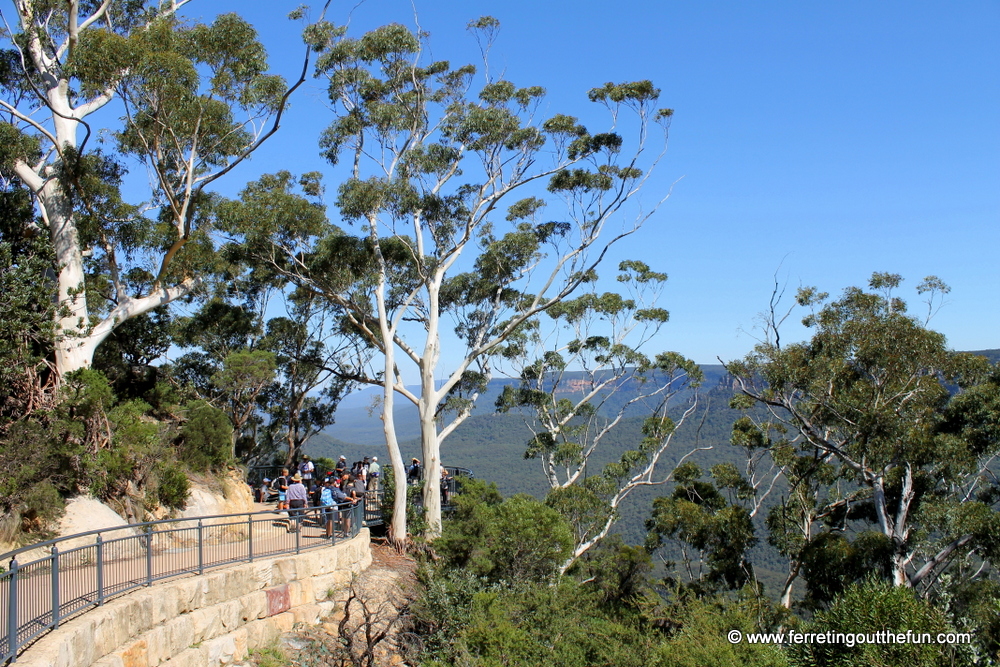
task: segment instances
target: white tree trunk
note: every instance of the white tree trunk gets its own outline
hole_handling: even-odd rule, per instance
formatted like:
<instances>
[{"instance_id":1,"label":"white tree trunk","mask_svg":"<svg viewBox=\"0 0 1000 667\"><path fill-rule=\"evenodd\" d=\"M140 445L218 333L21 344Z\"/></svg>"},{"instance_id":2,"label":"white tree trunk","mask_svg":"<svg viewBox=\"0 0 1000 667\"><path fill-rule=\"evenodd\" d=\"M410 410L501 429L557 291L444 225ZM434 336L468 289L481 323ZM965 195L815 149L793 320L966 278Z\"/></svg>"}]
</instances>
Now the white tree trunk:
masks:
<instances>
[{"instance_id":1,"label":"white tree trunk","mask_svg":"<svg viewBox=\"0 0 1000 667\"><path fill-rule=\"evenodd\" d=\"M425 536L430 540L440 536L442 523L440 476L441 464L440 445L434 413L436 405L421 399L420 412L421 442L424 467L425 472L424 476L423 499L427 527Z\"/></svg>"},{"instance_id":2,"label":"white tree trunk","mask_svg":"<svg viewBox=\"0 0 1000 667\"><path fill-rule=\"evenodd\" d=\"M393 517L389 529L389 536L397 550L404 545L407 535L407 492L408 488L406 471L396 436L394 421L394 389L385 384L383 395L383 411L382 415L383 427L388 453L393 471L394 489ZM386 357L386 374L390 373L392 357L391 351Z\"/></svg>"}]
</instances>

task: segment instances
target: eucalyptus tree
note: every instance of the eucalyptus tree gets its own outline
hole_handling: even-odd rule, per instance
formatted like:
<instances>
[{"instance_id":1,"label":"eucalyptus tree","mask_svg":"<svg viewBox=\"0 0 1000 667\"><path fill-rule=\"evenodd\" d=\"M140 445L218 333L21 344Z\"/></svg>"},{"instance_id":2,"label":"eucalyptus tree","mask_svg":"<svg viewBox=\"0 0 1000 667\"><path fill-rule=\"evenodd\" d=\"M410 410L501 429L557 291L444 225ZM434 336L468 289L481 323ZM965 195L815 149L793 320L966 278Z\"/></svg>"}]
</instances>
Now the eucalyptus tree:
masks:
<instances>
[{"instance_id":1,"label":"eucalyptus tree","mask_svg":"<svg viewBox=\"0 0 1000 667\"><path fill-rule=\"evenodd\" d=\"M286 447L285 466L291 468L300 455L302 448L309 439L334 423L336 410L340 401L351 388L351 382L342 375L347 363L342 358L351 347L328 321L326 312L315 298L286 303L287 316L271 318L266 325L267 332L260 345L276 355L278 378L261 396L263 409L267 412L269 433L266 439L273 447L280 439ZM258 456L272 453L261 450Z\"/></svg>"},{"instance_id":2,"label":"eucalyptus tree","mask_svg":"<svg viewBox=\"0 0 1000 667\"><path fill-rule=\"evenodd\" d=\"M523 346L521 354L509 360L518 370L519 384L506 386L495 404L499 412L520 412L532 434L524 457L538 460L550 490L548 502L569 516L575 532L574 549L561 567L563 572L606 536L618 518L618 508L635 489L665 484L672 476L673 466L666 466L662 460L678 428L694 414L698 404L694 391L703 377L698 365L676 353L666 352L650 356L645 350L667 321L670 314L655 304L667 277L639 261L621 261L617 281L620 292L599 292L594 284L584 293L547 308L546 315L553 321L532 327L527 334L534 344ZM644 418L643 437L634 448L608 456L606 441L626 419ZM684 407L676 411L671 400L683 391ZM611 462L600 466L598 459Z\"/></svg>"},{"instance_id":3,"label":"eucalyptus tree","mask_svg":"<svg viewBox=\"0 0 1000 667\"><path fill-rule=\"evenodd\" d=\"M377 350L379 360L358 377L383 387L383 427L398 486L397 503L405 498L405 477L392 417L396 395L416 406L419 415L423 464L434 475L441 462L441 443L468 415L485 382L491 377L494 357L516 344L531 319L571 295L584 282L615 242L635 232L656 209L659 201L636 213L626 205L639 191L662 154L671 111L655 106L660 92L648 81L606 85L589 91L589 98L609 112L612 131L593 133L575 117L558 113L541 118L545 90L538 86L521 87L501 78L474 85L475 66L453 67L446 61L427 62L420 37L400 25L389 25L353 39L342 29L324 23L311 31L311 43L321 51L316 62L337 115L320 139L324 156L349 171L337 190L336 206L345 229L305 230L297 234L286 229L275 235L284 271L299 284L323 295L342 313L346 330ZM440 532L440 490L437 484L424 485L424 502L430 537ZM488 16L470 25L490 36L499 24ZM393 530L398 539L405 536L405 511L396 509ZM412 391L405 383L407 365L415 370L420 390ZM616 128L635 134L630 149ZM543 213L547 205L559 203L559 212ZM656 146L658 125L664 142Z\"/></svg>"},{"instance_id":4,"label":"eucalyptus tree","mask_svg":"<svg viewBox=\"0 0 1000 667\"><path fill-rule=\"evenodd\" d=\"M304 79L307 68L290 88L281 77L267 74L266 54L253 28L235 14L222 15L210 24L184 22L177 13L189 0L142 1L138 0L14 0L14 17L2 17L8 22L0 88L0 141L4 146L0 173L18 179L31 191L41 221L32 230L49 238L56 267L55 368L60 375L91 364L95 348L122 322L194 292L214 262L213 242L204 223L207 188L255 151L277 129L290 94ZM127 161L138 161L150 175L151 194L144 207L126 203L119 192ZM122 121L103 128L99 123L118 115Z\"/></svg>"},{"instance_id":5,"label":"eucalyptus tree","mask_svg":"<svg viewBox=\"0 0 1000 667\"><path fill-rule=\"evenodd\" d=\"M799 290L799 303L814 309L803 322L815 330L811 340L783 347L768 338L744 359L727 364L742 396L735 403L749 412L739 424L744 437L775 445L775 456L794 468L794 483L813 487L799 502L790 526L788 515L772 517L777 544L800 560L832 537L844 540L869 526L866 551L873 558L883 552L884 567L894 584L915 587L928 595L947 568L953 577L972 578L985 575L1000 554L998 502L1000 491L990 465L1000 450L1000 395L984 358L948 351L944 337L907 312L906 302L894 294L902 279L896 274L875 273L869 283L870 291L851 286L839 300L825 303L826 296L811 289ZM933 296L947 289L933 276L917 288ZM829 576L823 568L815 576Z\"/></svg>"}]
</instances>

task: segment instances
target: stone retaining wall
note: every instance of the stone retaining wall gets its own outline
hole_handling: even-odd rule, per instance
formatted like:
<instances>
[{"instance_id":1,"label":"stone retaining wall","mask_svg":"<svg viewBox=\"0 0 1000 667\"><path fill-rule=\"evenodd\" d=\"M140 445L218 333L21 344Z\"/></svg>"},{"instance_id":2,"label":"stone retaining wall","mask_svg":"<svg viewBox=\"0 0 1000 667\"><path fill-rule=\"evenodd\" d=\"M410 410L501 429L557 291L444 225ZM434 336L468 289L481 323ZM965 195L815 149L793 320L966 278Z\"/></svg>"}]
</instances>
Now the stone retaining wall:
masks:
<instances>
[{"instance_id":1,"label":"stone retaining wall","mask_svg":"<svg viewBox=\"0 0 1000 667\"><path fill-rule=\"evenodd\" d=\"M265 647L297 623L316 624L321 617L334 610L333 592L344 588L355 574L367 568L372 561L369 530L363 528L358 536L328 548L314 549L304 553L235 565L201 575L163 582L119 598L70 620L25 651L15 663L20 667L153 667L196 667L224 665L244 660L252 649Z\"/></svg>"}]
</instances>

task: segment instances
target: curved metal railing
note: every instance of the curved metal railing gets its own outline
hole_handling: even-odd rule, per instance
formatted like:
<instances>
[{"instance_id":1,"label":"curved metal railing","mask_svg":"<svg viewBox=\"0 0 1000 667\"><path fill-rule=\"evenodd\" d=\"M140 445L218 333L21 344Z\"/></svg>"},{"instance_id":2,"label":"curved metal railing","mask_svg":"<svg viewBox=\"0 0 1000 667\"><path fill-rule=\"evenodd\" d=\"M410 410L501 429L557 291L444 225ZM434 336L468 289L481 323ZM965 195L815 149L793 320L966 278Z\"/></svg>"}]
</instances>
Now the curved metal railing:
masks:
<instances>
[{"instance_id":1,"label":"curved metal railing","mask_svg":"<svg viewBox=\"0 0 1000 667\"><path fill-rule=\"evenodd\" d=\"M154 521L86 532L31 545L0 555L0 563L7 565L0 574L0 662L13 662L27 645L72 616L130 591L161 580L188 574L202 574L207 569L325 546L356 536L369 514L382 513L378 505L367 511L364 502L350 508L334 509L324 516L322 508L307 508L292 516L271 511ZM332 537L325 536L327 518L332 522Z\"/></svg>"},{"instance_id":2,"label":"curved metal railing","mask_svg":"<svg viewBox=\"0 0 1000 667\"><path fill-rule=\"evenodd\" d=\"M95 530L34 544L0 555L0 663L13 662L28 645L69 618L116 597L161 580L188 574L201 574L212 568L325 546L356 536L360 527L382 525L383 490L369 491L365 501L346 509L305 508L293 517L287 512L270 511L163 520ZM470 469L448 466L448 498L461 491L461 477L474 477ZM332 521L332 536L325 537L326 519Z\"/></svg>"}]
</instances>

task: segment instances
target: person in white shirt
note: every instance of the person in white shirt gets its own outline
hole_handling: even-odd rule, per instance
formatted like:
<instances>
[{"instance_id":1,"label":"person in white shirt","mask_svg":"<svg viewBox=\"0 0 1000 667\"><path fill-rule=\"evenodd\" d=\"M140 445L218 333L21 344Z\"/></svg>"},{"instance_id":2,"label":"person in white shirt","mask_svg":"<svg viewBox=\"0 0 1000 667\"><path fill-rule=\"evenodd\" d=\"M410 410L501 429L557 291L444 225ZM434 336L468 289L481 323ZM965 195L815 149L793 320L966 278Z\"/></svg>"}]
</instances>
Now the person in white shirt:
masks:
<instances>
[{"instance_id":1,"label":"person in white shirt","mask_svg":"<svg viewBox=\"0 0 1000 667\"><path fill-rule=\"evenodd\" d=\"M299 465L299 471L302 476L303 480L312 480L315 467L308 455L304 455Z\"/></svg>"}]
</instances>

